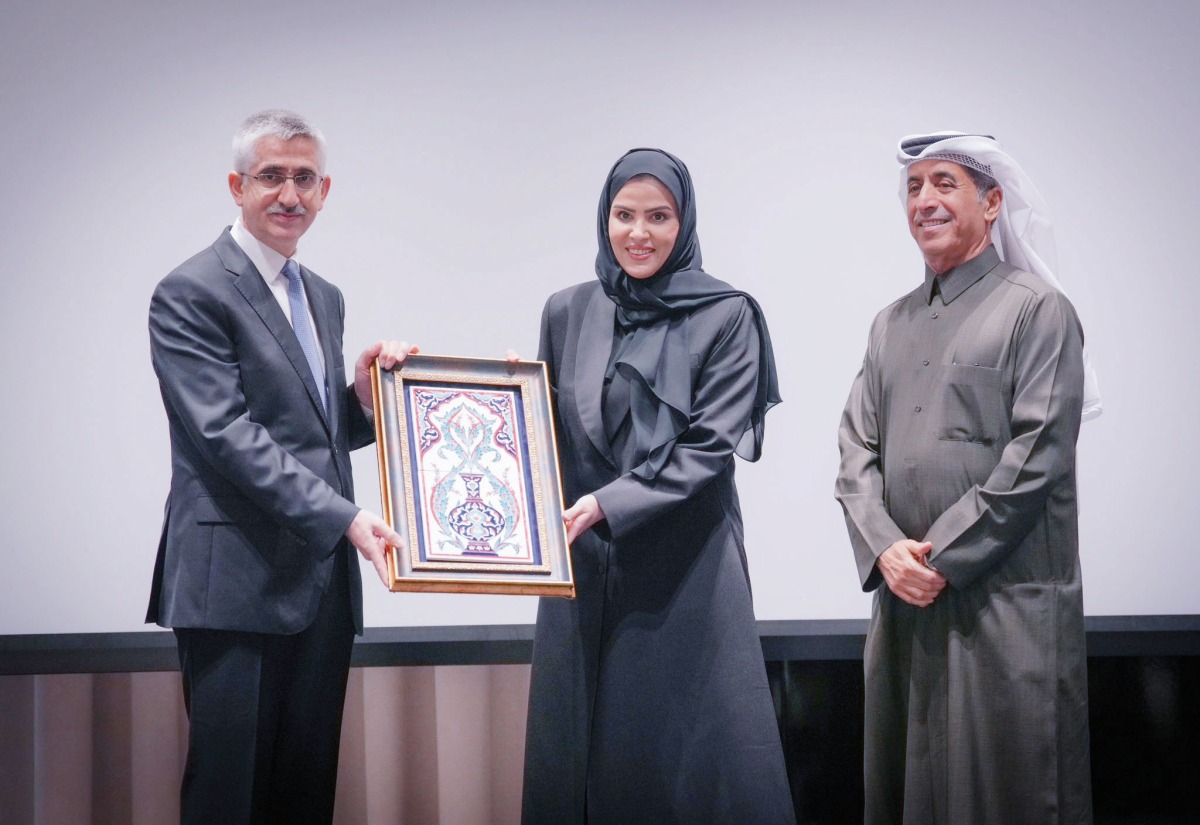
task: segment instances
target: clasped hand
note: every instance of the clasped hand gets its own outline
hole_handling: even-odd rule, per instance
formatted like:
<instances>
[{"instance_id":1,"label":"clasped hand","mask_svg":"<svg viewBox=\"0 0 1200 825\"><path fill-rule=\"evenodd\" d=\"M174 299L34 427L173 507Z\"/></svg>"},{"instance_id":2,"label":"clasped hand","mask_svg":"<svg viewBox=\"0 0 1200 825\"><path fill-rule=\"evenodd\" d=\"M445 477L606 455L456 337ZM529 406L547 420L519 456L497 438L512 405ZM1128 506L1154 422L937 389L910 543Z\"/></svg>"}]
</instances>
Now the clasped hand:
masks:
<instances>
[{"instance_id":1,"label":"clasped hand","mask_svg":"<svg viewBox=\"0 0 1200 825\"><path fill-rule=\"evenodd\" d=\"M909 539L903 539L894 543L877 558L876 564L892 593L907 603L919 607L929 607L948 583L943 575L926 564L924 559L932 549L931 542L919 542Z\"/></svg>"}]
</instances>

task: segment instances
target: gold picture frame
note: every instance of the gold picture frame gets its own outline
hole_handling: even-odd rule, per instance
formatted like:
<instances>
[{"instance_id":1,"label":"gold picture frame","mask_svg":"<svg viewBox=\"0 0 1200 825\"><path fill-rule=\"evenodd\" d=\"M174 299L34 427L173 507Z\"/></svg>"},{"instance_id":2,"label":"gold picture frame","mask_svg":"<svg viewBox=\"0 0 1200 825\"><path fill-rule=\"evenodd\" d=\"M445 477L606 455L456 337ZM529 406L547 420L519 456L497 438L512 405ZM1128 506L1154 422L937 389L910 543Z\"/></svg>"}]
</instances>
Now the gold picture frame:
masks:
<instances>
[{"instance_id":1,"label":"gold picture frame","mask_svg":"<svg viewBox=\"0 0 1200 825\"><path fill-rule=\"evenodd\" d=\"M388 548L389 588L394 591L489 593L575 597L569 548L562 519L563 503L547 371L543 362L412 355L391 371L372 364L371 373L384 519L404 538L405 548Z\"/></svg>"}]
</instances>

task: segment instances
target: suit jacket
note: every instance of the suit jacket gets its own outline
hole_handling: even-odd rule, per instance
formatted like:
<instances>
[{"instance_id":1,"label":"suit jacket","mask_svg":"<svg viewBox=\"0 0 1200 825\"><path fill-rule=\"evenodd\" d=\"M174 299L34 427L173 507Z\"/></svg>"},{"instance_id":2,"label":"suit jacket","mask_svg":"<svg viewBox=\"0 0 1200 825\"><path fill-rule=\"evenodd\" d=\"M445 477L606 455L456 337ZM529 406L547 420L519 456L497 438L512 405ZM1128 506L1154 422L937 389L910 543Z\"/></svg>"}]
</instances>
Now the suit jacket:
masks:
<instances>
[{"instance_id":1,"label":"suit jacket","mask_svg":"<svg viewBox=\"0 0 1200 825\"><path fill-rule=\"evenodd\" d=\"M349 450L373 441L373 431L345 377L342 347L344 305L340 290L307 269L300 268L325 360L330 411L325 415L311 370L288 320L261 275L226 229L214 244L178 267L159 283L151 300L149 319L151 354L168 418L172 457L172 476L146 620L164 626L291 634L310 625L336 564L347 564L356 631L362 630L361 581L356 557L344 534L355 515Z\"/></svg>"}]
</instances>

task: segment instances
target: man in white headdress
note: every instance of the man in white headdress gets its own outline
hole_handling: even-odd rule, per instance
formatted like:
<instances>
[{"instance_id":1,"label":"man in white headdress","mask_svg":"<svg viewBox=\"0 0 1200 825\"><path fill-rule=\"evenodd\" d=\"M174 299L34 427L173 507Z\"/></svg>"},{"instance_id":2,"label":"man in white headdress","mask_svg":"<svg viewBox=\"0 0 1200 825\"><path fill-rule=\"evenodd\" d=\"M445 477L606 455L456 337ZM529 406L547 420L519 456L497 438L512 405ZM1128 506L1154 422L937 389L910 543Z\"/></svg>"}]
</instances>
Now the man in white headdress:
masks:
<instances>
[{"instance_id":1,"label":"man in white headdress","mask_svg":"<svg viewBox=\"0 0 1200 825\"><path fill-rule=\"evenodd\" d=\"M864 658L866 696L865 769L866 823L1079 823L1091 820L1085 640L1077 526L1075 447L1081 420L1100 413L1099 393L1084 354L1081 324L1055 278L1051 229L1042 200L1021 170L992 137L944 132L901 140L902 191L909 227L927 264L923 284L879 313L872 326L862 368L853 385L838 432L842 458L837 485L864 591L876 591Z\"/></svg>"}]
</instances>

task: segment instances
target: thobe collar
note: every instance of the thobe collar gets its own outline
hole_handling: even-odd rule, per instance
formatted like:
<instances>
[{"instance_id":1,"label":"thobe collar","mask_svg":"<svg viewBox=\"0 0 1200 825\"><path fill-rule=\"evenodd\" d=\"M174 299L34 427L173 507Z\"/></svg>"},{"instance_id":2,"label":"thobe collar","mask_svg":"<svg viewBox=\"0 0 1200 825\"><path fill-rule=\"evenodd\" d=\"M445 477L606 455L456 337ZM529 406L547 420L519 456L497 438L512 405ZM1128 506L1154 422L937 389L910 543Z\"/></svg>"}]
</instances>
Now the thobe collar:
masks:
<instances>
[{"instance_id":1,"label":"thobe collar","mask_svg":"<svg viewBox=\"0 0 1200 825\"><path fill-rule=\"evenodd\" d=\"M990 245L977 256L951 269L939 276L926 265L925 272L924 295L927 304L932 302L935 282L944 304L949 304L994 268L1001 261L994 246Z\"/></svg>"}]
</instances>

